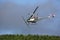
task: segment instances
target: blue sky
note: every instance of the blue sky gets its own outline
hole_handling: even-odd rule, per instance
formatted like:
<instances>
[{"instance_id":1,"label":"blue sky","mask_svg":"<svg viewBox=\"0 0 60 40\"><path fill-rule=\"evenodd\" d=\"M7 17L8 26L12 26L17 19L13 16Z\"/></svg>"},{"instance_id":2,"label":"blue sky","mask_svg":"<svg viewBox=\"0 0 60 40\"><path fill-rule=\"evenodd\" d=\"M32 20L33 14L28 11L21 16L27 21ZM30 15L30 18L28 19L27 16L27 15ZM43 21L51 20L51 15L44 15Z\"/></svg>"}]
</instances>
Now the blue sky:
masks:
<instances>
[{"instance_id":1,"label":"blue sky","mask_svg":"<svg viewBox=\"0 0 60 40\"><path fill-rule=\"evenodd\" d=\"M60 16L60 4L59 6L60 2L59 0L0 0L0 34L38 34L51 35L60 35L60 28L59 30L60 26L60 18L59 20ZM37 6L39 6L39 9L35 12L39 14L38 16L40 17L40 16L44 17L50 15L48 14L55 13L56 14L55 18L47 19L42 20L37 23L38 24L32 25L31 24L28 28L21 18L21 16L25 16L23 17L26 18L31 15L28 15L28 13L32 14L32 13L36 7Z\"/></svg>"}]
</instances>

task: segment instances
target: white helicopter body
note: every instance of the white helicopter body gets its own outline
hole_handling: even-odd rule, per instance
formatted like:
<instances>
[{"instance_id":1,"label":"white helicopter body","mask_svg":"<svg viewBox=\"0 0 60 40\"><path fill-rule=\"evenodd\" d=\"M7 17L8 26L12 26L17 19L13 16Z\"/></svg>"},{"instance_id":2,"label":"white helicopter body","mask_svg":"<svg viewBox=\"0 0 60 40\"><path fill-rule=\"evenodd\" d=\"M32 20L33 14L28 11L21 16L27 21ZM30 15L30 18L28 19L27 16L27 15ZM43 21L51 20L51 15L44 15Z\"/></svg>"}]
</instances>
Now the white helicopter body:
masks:
<instances>
[{"instance_id":1,"label":"white helicopter body","mask_svg":"<svg viewBox=\"0 0 60 40\"><path fill-rule=\"evenodd\" d=\"M46 17L42 17L34 16L34 15L36 11L39 7L37 6L32 15L26 20L23 18L23 19L26 24L31 23L35 23L39 20L41 20L47 18L54 18L55 16L55 14L50 14L50 15Z\"/></svg>"}]
</instances>

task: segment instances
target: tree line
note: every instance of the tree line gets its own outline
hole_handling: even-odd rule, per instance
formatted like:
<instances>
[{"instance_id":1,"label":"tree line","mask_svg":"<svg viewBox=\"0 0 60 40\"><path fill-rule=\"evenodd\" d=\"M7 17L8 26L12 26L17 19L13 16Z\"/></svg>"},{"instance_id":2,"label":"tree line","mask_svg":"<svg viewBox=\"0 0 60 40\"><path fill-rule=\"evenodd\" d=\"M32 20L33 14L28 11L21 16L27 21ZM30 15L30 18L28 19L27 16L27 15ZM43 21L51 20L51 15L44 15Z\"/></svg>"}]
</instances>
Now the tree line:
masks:
<instances>
[{"instance_id":1,"label":"tree line","mask_svg":"<svg viewBox=\"0 0 60 40\"><path fill-rule=\"evenodd\" d=\"M54 36L42 35L30 35L32 34L26 35L21 35L23 34L19 35L18 34L16 35L10 35L6 34L8 35L0 35L0 40L60 40L60 36Z\"/></svg>"}]
</instances>

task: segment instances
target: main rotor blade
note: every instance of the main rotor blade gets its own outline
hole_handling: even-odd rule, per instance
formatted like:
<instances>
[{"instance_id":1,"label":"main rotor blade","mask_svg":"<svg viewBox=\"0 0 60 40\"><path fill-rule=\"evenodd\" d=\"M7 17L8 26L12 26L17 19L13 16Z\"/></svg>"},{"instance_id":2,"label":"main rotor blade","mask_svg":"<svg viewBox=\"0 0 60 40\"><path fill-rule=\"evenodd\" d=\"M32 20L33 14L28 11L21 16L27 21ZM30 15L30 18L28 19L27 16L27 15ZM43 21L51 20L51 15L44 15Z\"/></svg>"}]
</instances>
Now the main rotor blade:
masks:
<instances>
[{"instance_id":1,"label":"main rotor blade","mask_svg":"<svg viewBox=\"0 0 60 40\"><path fill-rule=\"evenodd\" d=\"M21 16L26 25L28 26L28 24L24 18L25 17Z\"/></svg>"},{"instance_id":2,"label":"main rotor blade","mask_svg":"<svg viewBox=\"0 0 60 40\"><path fill-rule=\"evenodd\" d=\"M31 16L32 17L34 13L35 13L38 8L38 5Z\"/></svg>"},{"instance_id":3,"label":"main rotor blade","mask_svg":"<svg viewBox=\"0 0 60 40\"><path fill-rule=\"evenodd\" d=\"M37 6L33 13L34 14L39 7Z\"/></svg>"},{"instance_id":4,"label":"main rotor blade","mask_svg":"<svg viewBox=\"0 0 60 40\"><path fill-rule=\"evenodd\" d=\"M30 19L34 14L39 7L37 6L33 13L29 18Z\"/></svg>"}]
</instances>

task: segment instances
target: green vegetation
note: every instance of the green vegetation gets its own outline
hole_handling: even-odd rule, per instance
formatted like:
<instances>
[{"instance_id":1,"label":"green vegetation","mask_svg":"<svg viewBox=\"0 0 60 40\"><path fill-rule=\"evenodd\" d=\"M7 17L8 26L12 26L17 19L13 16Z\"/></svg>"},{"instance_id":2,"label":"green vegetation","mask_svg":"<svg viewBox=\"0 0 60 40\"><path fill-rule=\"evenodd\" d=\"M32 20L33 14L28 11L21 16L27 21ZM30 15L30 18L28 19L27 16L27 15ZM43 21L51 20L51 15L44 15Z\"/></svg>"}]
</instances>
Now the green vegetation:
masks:
<instances>
[{"instance_id":1,"label":"green vegetation","mask_svg":"<svg viewBox=\"0 0 60 40\"><path fill-rule=\"evenodd\" d=\"M27 35L20 35L16 34L18 35L0 35L0 40L60 40L60 36L54 36L42 35L29 35L31 34Z\"/></svg>"}]
</instances>

